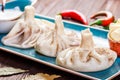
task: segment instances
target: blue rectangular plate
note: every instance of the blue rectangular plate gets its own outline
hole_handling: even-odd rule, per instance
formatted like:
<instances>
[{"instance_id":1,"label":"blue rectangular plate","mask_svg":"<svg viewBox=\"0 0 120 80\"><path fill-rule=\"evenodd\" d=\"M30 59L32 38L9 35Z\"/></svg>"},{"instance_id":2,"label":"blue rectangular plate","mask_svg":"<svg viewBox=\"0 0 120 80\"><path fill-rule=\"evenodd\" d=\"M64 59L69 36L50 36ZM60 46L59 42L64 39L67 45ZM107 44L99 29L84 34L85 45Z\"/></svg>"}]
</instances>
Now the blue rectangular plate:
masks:
<instances>
[{"instance_id":1,"label":"blue rectangular plate","mask_svg":"<svg viewBox=\"0 0 120 80\"><path fill-rule=\"evenodd\" d=\"M120 58L117 58L117 59L113 65L109 68L105 70L96 72L78 72L64 68L56 65L55 62L55 58L53 58L41 55L37 53L36 52L33 48L29 49L20 49L12 47L7 46L3 45L0 41L0 50L4 50L13 53L11 54L15 54L29 59L42 63L46 65L51 66L58 69L72 73L77 75L91 79L100 79L104 80L107 79L111 79L116 76L120 74ZM65 28L67 28L77 31L77 32L85 29L89 27L90 26L81 25L76 23L72 23L70 22L64 21ZM90 28L90 29L92 32L94 36L107 40L107 33L108 33L107 31L93 28ZM49 21L54 22L54 19L53 18L47 17L40 15L36 15L35 17L40 19L44 19ZM0 34L0 39L4 36L7 34Z\"/></svg>"}]
</instances>

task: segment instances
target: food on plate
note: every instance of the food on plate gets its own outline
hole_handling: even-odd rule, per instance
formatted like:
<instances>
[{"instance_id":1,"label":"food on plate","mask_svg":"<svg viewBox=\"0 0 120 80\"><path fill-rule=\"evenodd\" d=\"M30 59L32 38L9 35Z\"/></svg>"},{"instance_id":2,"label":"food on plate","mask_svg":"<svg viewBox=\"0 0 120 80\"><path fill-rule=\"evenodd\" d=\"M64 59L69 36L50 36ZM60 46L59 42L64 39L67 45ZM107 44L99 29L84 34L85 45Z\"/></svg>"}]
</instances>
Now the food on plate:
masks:
<instances>
[{"instance_id":1,"label":"food on plate","mask_svg":"<svg viewBox=\"0 0 120 80\"><path fill-rule=\"evenodd\" d=\"M30 6L26 6L25 9L24 19L22 19L18 20L18 21L12 29L6 36L2 38L2 42L4 45L20 48L30 48L34 46L36 42L40 35L41 34L48 31L48 30L53 29L54 29L54 24L50 22L47 21L34 18L34 12L35 14L34 9L34 7Z\"/></svg>"},{"instance_id":2,"label":"food on plate","mask_svg":"<svg viewBox=\"0 0 120 80\"><path fill-rule=\"evenodd\" d=\"M86 17L81 13L75 10L64 10L66 11L61 11L63 12L59 13L62 17L63 18L68 19L72 19L77 21L83 24L88 25L88 22Z\"/></svg>"},{"instance_id":3,"label":"food on plate","mask_svg":"<svg viewBox=\"0 0 120 80\"><path fill-rule=\"evenodd\" d=\"M97 19L95 21L90 24L91 26L94 25L100 25L104 27L109 27L109 24L113 22L114 22L114 17L112 13L108 11L100 11L96 13L91 16L91 19ZM98 19L99 18L96 18L100 16L105 16L107 17L103 18Z\"/></svg>"},{"instance_id":4,"label":"food on plate","mask_svg":"<svg viewBox=\"0 0 120 80\"><path fill-rule=\"evenodd\" d=\"M115 23L111 23L110 26L110 30L108 34L108 36L110 47L111 49L117 52L118 56L120 56L120 19L117 19L119 20Z\"/></svg>"},{"instance_id":5,"label":"food on plate","mask_svg":"<svg viewBox=\"0 0 120 80\"><path fill-rule=\"evenodd\" d=\"M52 57L56 57L58 52L59 52L69 47L74 46L78 46L80 43L80 38L75 32L71 31L64 31L64 27L61 16L60 15L56 15L55 20L55 29L52 30L47 32L40 35L39 39L38 39L36 44L34 48L35 48L36 51L44 55Z\"/></svg>"},{"instance_id":6,"label":"food on plate","mask_svg":"<svg viewBox=\"0 0 120 80\"><path fill-rule=\"evenodd\" d=\"M92 36L92 34L89 29L85 29L87 30L83 30L81 33L81 45L77 47L71 47L67 49L66 49L59 53L56 59L56 63L61 66L77 71L86 72L91 72L103 70L109 68L115 61L117 57L117 56L116 52L113 51L107 48L99 47L95 47L94 44Z\"/></svg>"},{"instance_id":7,"label":"food on plate","mask_svg":"<svg viewBox=\"0 0 120 80\"><path fill-rule=\"evenodd\" d=\"M24 16L25 15L24 19L20 19L15 25L12 29L7 35L8 36L5 36L2 40L3 44L5 45L21 48L28 48L33 47L40 34L40 26L37 22L39 21L35 19L34 16L34 8L32 6L28 6L26 7L25 8L25 12Z\"/></svg>"}]
</instances>

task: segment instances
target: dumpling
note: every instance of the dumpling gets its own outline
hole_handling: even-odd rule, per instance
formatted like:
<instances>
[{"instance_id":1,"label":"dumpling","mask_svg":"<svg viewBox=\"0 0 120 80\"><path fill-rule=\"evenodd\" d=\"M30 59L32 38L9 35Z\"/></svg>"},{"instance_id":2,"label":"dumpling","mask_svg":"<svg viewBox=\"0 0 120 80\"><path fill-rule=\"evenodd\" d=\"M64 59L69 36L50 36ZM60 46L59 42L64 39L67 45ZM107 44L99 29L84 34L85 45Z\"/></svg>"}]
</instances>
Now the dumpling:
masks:
<instances>
[{"instance_id":1,"label":"dumpling","mask_svg":"<svg viewBox=\"0 0 120 80\"><path fill-rule=\"evenodd\" d=\"M52 57L56 57L58 52L59 52L69 47L74 46L78 46L80 43L80 39L79 35L78 37L76 33L72 31L73 32L69 31L70 32L66 31L65 33L64 28L64 27L61 16L60 15L56 15L55 20L55 29L52 30L46 33L44 33L41 35L40 35L39 39L38 39L36 44L35 47L36 51L44 55Z\"/></svg>"},{"instance_id":2,"label":"dumpling","mask_svg":"<svg viewBox=\"0 0 120 80\"><path fill-rule=\"evenodd\" d=\"M58 55L56 59L56 63L61 66L77 71L86 72L91 72L103 70L109 68L115 61L117 57L116 53L113 51L107 48L99 48L94 47L94 43L92 38L92 34L89 29L85 29L87 30L83 30L81 33L81 39L82 37L81 44L79 47L71 47L62 51L63 52L58 53Z\"/></svg>"},{"instance_id":3,"label":"dumpling","mask_svg":"<svg viewBox=\"0 0 120 80\"><path fill-rule=\"evenodd\" d=\"M26 6L25 9L24 19L20 19L15 25L12 29L6 36L2 38L2 42L4 45L20 48L30 48L34 46L36 42L39 37L40 34L44 32L46 32L50 29L54 29L54 24L50 22L47 21L34 18L34 15L35 11L34 7L30 6Z\"/></svg>"}]
</instances>

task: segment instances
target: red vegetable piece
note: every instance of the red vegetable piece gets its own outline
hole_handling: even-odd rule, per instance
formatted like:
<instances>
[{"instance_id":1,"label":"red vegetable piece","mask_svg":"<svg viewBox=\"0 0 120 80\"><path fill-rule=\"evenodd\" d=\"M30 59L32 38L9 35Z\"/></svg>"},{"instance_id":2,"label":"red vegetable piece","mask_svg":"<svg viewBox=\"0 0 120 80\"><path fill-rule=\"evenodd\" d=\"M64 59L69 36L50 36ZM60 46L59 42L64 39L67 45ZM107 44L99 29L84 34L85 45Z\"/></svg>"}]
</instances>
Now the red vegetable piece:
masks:
<instances>
[{"instance_id":1,"label":"red vegetable piece","mask_svg":"<svg viewBox=\"0 0 120 80\"><path fill-rule=\"evenodd\" d=\"M78 21L83 24L88 25L88 22L85 16L81 13L75 10L67 10L62 12L59 14L63 17L61 18L68 18L69 19L70 18L74 20Z\"/></svg>"},{"instance_id":2,"label":"red vegetable piece","mask_svg":"<svg viewBox=\"0 0 120 80\"><path fill-rule=\"evenodd\" d=\"M96 25L94 24L98 25L105 26L103 27L109 26L110 23L114 22L114 17L112 13L108 11L102 11L95 13L92 17L91 15L91 19L95 19L97 17L101 16L105 16L105 18L99 19L98 19L91 24L89 25Z\"/></svg>"}]
</instances>

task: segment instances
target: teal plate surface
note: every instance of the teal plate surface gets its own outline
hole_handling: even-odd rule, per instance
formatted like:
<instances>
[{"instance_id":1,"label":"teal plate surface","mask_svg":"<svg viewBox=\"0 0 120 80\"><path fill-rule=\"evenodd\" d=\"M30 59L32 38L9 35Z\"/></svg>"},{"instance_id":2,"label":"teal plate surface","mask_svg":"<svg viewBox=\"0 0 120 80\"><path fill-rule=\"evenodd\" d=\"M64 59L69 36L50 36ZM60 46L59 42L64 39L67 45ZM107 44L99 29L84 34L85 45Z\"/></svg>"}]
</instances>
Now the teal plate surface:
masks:
<instances>
[{"instance_id":1,"label":"teal plate surface","mask_svg":"<svg viewBox=\"0 0 120 80\"><path fill-rule=\"evenodd\" d=\"M5 9L12 9L16 7L19 7L21 11L24 11L25 6L30 5L34 5L35 4L37 0L11 0L7 2L5 6ZM1 8L1 3L0 5L0 10Z\"/></svg>"},{"instance_id":2,"label":"teal plate surface","mask_svg":"<svg viewBox=\"0 0 120 80\"><path fill-rule=\"evenodd\" d=\"M68 72L74 73L81 76L93 79L100 79L104 80L105 79L109 79L114 76L119 74L120 72L120 58L117 58L117 59L113 65L109 68L105 70L96 72L83 72L85 73L81 72L75 72L77 71L68 70ZM61 68L55 64L55 58L48 57L43 55L38 54L33 48L29 49L21 49L7 46L3 45L0 41L0 47L3 48L17 52L16 54L19 53L20 55L24 55L31 58L32 59L37 59L39 63L40 62L43 61L44 64L49 63L49 64L46 64L48 65L50 64L51 65L54 67L54 65L56 69L57 67ZM87 28L89 28L83 25L76 24L69 22L64 21L65 28L67 28L77 31L77 32L85 29ZM90 28L90 29L92 32L94 36L105 39L106 41L107 39L107 33L109 32L93 28ZM43 19L53 22L54 22L54 19L48 17L37 15L36 18ZM0 39L4 36L7 34L0 34ZM63 70L66 68L62 68ZM67 71L66 69L65 71Z\"/></svg>"}]
</instances>

